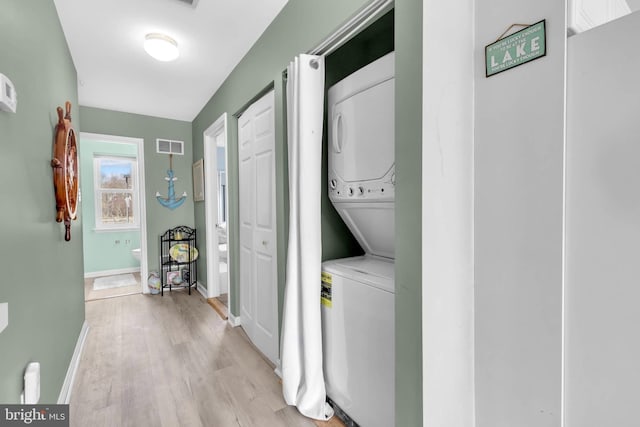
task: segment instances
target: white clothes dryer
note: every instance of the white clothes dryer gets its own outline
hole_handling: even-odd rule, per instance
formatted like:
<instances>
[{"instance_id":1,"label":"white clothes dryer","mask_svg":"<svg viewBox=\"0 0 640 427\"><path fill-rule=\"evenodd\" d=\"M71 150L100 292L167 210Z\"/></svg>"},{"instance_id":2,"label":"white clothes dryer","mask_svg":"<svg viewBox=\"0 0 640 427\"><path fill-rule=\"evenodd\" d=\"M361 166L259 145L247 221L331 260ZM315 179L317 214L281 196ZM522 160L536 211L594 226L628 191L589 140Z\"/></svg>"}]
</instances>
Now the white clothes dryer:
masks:
<instances>
[{"instance_id":1,"label":"white clothes dryer","mask_svg":"<svg viewBox=\"0 0 640 427\"><path fill-rule=\"evenodd\" d=\"M395 125L394 90L394 53L392 52L364 67L332 86L328 92L329 139L328 172L329 197L338 212L366 253L394 259L394 229L395 171L394 140Z\"/></svg>"}]
</instances>

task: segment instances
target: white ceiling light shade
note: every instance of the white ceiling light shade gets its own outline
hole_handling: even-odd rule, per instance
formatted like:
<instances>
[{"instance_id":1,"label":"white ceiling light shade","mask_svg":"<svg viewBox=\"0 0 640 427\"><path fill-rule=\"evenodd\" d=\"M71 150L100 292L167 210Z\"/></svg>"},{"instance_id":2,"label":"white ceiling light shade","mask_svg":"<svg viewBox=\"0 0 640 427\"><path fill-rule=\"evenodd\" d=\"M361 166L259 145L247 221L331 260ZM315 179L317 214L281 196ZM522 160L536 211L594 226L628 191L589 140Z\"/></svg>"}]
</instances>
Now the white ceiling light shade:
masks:
<instances>
[{"instance_id":1,"label":"white ceiling light shade","mask_svg":"<svg viewBox=\"0 0 640 427\"><path fill-rule=\"evenodd\" d=\"M159 33L150 33L145 36L144 47L145 51L151 56L157 60L166 62L168 61L172 61L178 58L179 54L177 42L169 36Z\"/></svg>"}]
</instances>

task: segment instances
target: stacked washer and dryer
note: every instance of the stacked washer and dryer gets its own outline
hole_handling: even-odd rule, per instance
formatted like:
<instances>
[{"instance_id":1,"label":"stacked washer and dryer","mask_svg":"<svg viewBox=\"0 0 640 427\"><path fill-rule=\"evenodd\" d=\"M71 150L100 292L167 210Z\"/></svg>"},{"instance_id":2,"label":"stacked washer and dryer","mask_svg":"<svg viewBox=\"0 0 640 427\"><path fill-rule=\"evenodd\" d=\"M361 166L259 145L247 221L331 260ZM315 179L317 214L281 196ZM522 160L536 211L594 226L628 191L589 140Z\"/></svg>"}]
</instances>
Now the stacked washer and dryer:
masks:
<instances>
[{"instance_id":1,"label":"stacked washer and dryer","mask_svg":"<svg viewBox=\"0 0 640 427\"><path fill-rule=\"evenodd\" d=\"M364 256L327 261L322 264L322 313L324 369L327 395L340 410L362 427L387 427L395 424L395 349L394 314L395 286L394 275L395 239L394 220L395 181L394 132L394 53L392 52L364 67L332 86L328 92L329 141L328 174L329 198L337 211L366 253Z\"/></svg>"}]
</instances>

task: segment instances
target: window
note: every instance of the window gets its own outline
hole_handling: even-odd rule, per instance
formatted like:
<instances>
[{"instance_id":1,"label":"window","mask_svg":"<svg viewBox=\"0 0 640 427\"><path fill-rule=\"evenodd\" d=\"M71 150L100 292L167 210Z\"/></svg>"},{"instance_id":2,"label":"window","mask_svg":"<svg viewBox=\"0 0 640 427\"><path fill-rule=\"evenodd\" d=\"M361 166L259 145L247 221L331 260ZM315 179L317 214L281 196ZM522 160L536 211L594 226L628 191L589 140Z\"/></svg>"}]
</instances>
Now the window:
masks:
<instances>
[{"instance_id":1,"label":"window","mask_svg":"<svg viewBox=\"0 0 640 427\"><path fill-rule=\"evenodd\" d=\"M126 157L112 157L96 156L94 160L94 189L96 205L95 212L96 229L111 229L134 228L139 226L137 193L136 188L136 159Z\"/></svg>"}]
</instances>

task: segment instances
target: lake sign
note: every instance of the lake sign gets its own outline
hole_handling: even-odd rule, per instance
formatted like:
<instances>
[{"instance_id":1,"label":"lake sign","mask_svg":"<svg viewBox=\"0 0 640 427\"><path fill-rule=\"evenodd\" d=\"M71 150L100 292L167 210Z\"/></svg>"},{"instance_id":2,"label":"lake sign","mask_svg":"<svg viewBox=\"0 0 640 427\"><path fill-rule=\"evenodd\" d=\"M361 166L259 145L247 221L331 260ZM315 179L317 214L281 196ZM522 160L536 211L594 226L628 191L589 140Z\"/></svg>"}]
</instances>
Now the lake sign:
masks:
<instances>
[{"instance_id":1,"label":"lake sign","mask_svg":"<svg viewBox=\"0 0 640 427\"><path fill-rule=\"evenodd\" d=\"M505 37L485 47L486 78L488 77L537 59L546 55L546 30L545 26L546 20L543 20Z\"/></svg>"}]
</instances>

